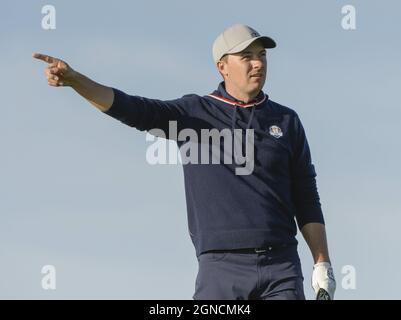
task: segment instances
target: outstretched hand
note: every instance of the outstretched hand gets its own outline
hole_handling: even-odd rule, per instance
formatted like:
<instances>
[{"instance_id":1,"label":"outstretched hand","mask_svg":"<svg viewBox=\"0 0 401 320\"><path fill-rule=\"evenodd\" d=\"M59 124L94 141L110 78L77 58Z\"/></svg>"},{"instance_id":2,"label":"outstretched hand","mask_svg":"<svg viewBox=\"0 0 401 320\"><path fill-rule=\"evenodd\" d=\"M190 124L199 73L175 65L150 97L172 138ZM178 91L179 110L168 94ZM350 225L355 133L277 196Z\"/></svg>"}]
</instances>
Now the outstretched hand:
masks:
<instances>
[{"instance_id":1,"label":"outstretched hand","mask_svg":"<svg viewBox=\"0 0 401 320\"><path fill-rule=\"evenodd\" d=\"M52 57L51 56L39 53L33 53L32 57L41 60L48 63L48 65L45 69L44 72L47 78L49 85L57 87L62 86L71 86L74 76L75 72L67 63L60 59Z\"/></svg>"}]
</instances>

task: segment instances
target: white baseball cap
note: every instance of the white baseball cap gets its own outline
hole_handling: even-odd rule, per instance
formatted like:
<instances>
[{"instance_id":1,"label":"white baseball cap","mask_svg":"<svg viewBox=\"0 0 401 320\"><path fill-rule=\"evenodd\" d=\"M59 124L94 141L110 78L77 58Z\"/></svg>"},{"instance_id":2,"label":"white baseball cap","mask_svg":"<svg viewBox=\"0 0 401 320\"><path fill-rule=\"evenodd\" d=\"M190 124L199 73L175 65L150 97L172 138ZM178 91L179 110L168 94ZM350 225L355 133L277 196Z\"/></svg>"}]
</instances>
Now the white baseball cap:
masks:
<instances>
[{"instance_id":1,"label":"white baseball cap","mask_svg":"<svg viewBox=\"0 0 401 320\"><path fill-rule=\"evenodd\" d=\"M262 44L266 48L272 48L276 47L276 43L272 38L265 36L261 36L257 31L250 27L246 25L240 24L236 24L224 30L216 39L213 44L213 59L216 64L225 54L229 54L236 53L240 52L249 46L253 41L260 40Z\"/></svg>"}]
</instances>

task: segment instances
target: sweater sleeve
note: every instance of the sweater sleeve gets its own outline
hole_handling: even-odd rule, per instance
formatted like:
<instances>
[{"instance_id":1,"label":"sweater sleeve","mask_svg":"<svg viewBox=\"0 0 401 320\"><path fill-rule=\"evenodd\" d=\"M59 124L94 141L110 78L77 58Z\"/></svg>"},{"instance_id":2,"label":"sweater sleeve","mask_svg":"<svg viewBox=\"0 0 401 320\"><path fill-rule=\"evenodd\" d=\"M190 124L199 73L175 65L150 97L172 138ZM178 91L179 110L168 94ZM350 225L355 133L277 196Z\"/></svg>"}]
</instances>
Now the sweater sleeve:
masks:
<instances>
[{"instance_id":1,"label":"sweater sleeve","mask_svg":"<svg viewBox=\"0 0 401 320\"><path fill-rule=\"evenodd\" d=\"M117 89L113 88L114 94L114 98L112 106L106 111L104 113L114 118L131 127L133 127L141 131L149 131L153 129L162 129L168 139L169 127L169 121L176 121L178 131L185 126L185 121L188 116L189 108L191 104L191 100L188 95L178 99L165 101L137 96L129 95Z\"/></svg>"},{"instance_id":2,"label":"sweater sleeve","mask_svg":"<svg viewBox=\"0 0 401 320\"><path fill-rule=\"evenodd\" d=\"M315 167L312 163L310 150L303 126L297 114L296 113L294 120L295 133L294 142L294 151L291 163L292 187L292 196L296 211L295 215L300 230L305 224L314 222L324 224L324 220L319 196L317 188Z\"/></svg>"}]
</instances>

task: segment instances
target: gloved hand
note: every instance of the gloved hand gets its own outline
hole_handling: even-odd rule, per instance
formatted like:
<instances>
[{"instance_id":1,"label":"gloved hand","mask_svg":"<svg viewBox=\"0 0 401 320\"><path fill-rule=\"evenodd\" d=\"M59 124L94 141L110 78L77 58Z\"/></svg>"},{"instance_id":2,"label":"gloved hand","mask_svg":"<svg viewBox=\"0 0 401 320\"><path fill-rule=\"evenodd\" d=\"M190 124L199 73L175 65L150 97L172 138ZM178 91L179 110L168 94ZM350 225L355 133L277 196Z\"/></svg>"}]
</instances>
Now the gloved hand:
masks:
<instances>
[{"instance_id":1,"label":"gloved hand","mask_svg":"<svg viewBox=\"0 0 401 320\"><path fill-rule=\"evenodd\" d=\"M329 295L331 300L333 300L336 287L336 282L334 277L334 273L330 263L328 262L321 262L314 265L313 269L312 278L312 286L317 296L319 289L324 289Z\"/></svg>"}]
</instances>

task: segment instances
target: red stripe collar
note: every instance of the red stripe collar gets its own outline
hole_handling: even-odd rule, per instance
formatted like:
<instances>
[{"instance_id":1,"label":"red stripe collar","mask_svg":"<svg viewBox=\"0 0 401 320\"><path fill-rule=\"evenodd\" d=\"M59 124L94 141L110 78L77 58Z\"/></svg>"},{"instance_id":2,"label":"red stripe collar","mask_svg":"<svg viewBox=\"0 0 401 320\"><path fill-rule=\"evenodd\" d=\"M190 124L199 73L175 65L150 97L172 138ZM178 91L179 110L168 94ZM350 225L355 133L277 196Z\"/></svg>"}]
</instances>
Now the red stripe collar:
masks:
<instances>
[{"instance_id":1,"label":"red stripe collar","mask_svg":"<svg viewBox=\"0 0 401 320\"><path fill-rule=\"evenodd\" d=\"M231 105L236 105L240 107L246 108L258 105L262 103L266 100L266 96L267 95L263 94L263 98L259 101L245 104L238 102L222 97L211 94L208 94L208 96L220 101L227 103Z\"/></svg>"}]
</instances>

